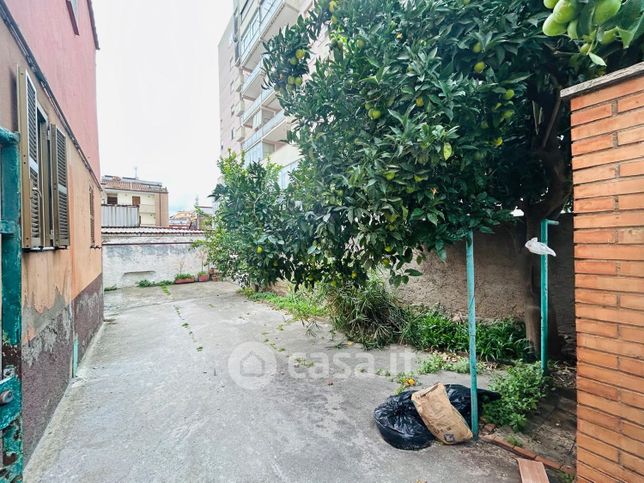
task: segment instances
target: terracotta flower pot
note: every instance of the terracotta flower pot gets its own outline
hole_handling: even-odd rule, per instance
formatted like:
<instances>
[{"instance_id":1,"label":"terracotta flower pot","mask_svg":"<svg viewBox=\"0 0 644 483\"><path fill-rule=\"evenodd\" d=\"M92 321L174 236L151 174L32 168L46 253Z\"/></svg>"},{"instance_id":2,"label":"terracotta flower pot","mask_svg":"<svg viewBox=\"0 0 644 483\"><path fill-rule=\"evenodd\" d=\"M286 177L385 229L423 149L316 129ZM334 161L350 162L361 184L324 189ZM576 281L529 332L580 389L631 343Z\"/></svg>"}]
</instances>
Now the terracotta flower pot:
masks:
<instances>
[{"instance_id":1,"label":"terracotta flower pot","mask_svg":"<svg viewBox=\"0 0 644 483\"><path fill-rule=\"evenodd\" d=\"M175 284L181 284L194 283L195 281L195 279L191 277L192 278L187 278L177 279L175 280Z\"/></svg>"},{"instance_id":2,"label":"terracotta flower pot","mask_svg":"<svg viewBox=\"0 0 644 483\"><path fill-rule=\"evenodd\" d=\"M205 282L209 281L209 275L207 274L202 274L198 275L198 281L201 282Z\"/></svg>"}]
</instances>

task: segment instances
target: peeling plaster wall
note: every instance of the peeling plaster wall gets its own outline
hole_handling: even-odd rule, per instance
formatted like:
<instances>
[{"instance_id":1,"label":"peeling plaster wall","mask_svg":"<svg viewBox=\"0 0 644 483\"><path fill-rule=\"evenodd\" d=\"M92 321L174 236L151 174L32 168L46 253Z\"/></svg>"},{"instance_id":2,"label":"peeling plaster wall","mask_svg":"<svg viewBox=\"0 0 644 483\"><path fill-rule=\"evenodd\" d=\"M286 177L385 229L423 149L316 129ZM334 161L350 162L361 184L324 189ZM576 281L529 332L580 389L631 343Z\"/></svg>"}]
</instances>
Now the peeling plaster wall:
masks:
<instances>
[{"instance_id":1,"label":"peeling plaster wall","mask_svg":"<svg viewBox=\"0 0 644 483\"><path fill-rule=\"evenodd\" d=\"M200 239L202 235L119 236L115 237L104 235L103 255L104 287L129 287L134 286L140 281L146 279L153 282L159 282L163 280L174 280L175 275L179 273L195 274L204 269L202 264L205 260L200 251L192 247L192 243Z\"/></svg>"},{"instance_id":2,"label":"peeling plaster wall","mask_svg":"<svg viewBox=\"0 0 644 483\"><path fill-rule=\"evenodd\" d=\"M92 337L102 322L103 297L100 240L100 208L95 221L96 240L93 247L90 237L90 223L89 192L93 190L95 207L100 207L100 186L71 141L71 132L66 132L67 137L70 229L71 246L67 249L24 251L22 259L22 304L23 320L22 349L23 410L25 457L29 458L66 388L71 376L73 348L75 336L79 341L79 358L83 354ZM17 114L16 75L18 65L27 69L34 83L37 77L31 69L5 23L0 21L0 127L14 131L18 130ZM21 6L11 1L13 8L26 14L20 18L31 27L44 20L55 27L55 17L47 17L45 10L38 9L31 11L33 1ZM64 125L40 84L36 82L38 100L50 122L62 129ZM75 98L58 100L71 109L91 113L95 107L95 98ZM46 76L60 46L57 44L45 50L38 49ZM92 137L77 133L87 153L95 155L90 161L98 173L97 143L91 145ZM74 70L65 69L56 73L56 86L70 77L75 84ZM80 46L89 41L93 50L93 37L79 36L73 41ZM74 130L78 120L66 111ZM43 40L46 31L39 31L39 42ZM30 42L29 32L22 32ZM93 60L87 68L95 69ZM60 7L65 8L65 2L60 2ZM70 23L67 15L64 22Z\"/></svg>"},{"instance_id":3,"label":"peeling plaster wall","mask_svg":"<svg viewBox=\"0 0 644 483\"><path fill-rule=\"evenodd\" d=\"M475 283L477 316L484 318L505 318L510 317L520 319L524 317L524 286L516 251L522 244L517 241L516 226L508 225L497 228L492 235L476 233L474 246L475 260ZM447 249L447 259L444 263L433 254L419 266L414 263L413 267L424 273L419 277L411 277L410 282L398 289L399 295L409 303L431 306L439 304L451 314L467 316L467 298L465 252L464 243L459 243ZM574 292L572 216L562 215L559 226L551 227L549 232L550 244L558 256L550 259L550 279L549 300L556 310L560 333L574 335Z\"/></svg>"}]
</instances>

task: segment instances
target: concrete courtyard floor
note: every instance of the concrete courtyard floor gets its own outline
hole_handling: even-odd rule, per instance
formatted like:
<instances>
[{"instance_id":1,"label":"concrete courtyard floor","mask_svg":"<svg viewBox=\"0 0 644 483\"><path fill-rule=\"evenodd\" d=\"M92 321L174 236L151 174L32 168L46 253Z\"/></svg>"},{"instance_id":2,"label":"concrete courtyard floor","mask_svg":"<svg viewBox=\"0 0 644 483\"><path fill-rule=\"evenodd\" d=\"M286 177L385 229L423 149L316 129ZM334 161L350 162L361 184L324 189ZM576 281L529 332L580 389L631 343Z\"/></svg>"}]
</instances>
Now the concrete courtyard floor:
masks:
<instances>
[{"instance_id":1,"label":"concrete courtyard floor","mask_svg":"<svg viewBox=\"0 0 644 483\"><path fill-rule=\"evenodd\" d=\"M384 374L404 371L403 361L413 361L416 354L402 347L367 352L349 343L323 323L311 336L301 324L263 304L251 302L239 294L236 286L225 282L170 286L167 293L160 288L126 289L106 293L106 321L66 393L26 469L25 482L81 482L215 481L238 482L273 481L298 482L354 481L385 482L491 482L520 481L514 457L498 448L481 442L452 447L435 444L421 451L400 451L383 442L372 418L373 409L397 389L397 384ZM437 381L469 384L469 376L444 372L420 378L424 386Z\"/></svg>"}]
</instances>

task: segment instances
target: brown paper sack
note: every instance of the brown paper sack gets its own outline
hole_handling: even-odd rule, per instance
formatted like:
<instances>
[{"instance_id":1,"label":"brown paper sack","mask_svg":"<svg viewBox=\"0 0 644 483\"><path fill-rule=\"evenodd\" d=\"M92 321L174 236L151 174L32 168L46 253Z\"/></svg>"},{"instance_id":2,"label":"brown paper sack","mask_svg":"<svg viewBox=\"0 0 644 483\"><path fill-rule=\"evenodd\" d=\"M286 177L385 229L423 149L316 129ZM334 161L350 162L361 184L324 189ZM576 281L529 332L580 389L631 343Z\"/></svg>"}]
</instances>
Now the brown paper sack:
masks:
<instances>
[{"instance_id":1,"label":"brown paper sack","mask_svg":"<svg viewBox=\"0 0 644 483\"><path fill-rule=\"evenodd\" d=\"M412 395L412 400L419 414L427 427L438 440L446 444L458 444L472 439L473 435L462 415L454 408L450 402L443 384L438 383L429 388L418 391Z\"/></svg>"}]
</instances>

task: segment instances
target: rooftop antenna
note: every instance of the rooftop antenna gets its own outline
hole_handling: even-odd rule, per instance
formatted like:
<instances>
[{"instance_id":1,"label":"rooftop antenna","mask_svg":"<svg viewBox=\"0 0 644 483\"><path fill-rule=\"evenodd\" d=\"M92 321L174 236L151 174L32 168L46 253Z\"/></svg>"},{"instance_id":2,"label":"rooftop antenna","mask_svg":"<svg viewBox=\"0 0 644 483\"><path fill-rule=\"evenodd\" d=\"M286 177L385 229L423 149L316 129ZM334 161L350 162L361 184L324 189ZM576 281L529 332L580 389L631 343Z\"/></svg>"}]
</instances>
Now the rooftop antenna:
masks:
<instances>
[{"instance_id":1,"label":"rooftop antenna","mask_svg":"<svg viewBox=\"0 0 644 483\"><path fill-rule=\"evenodd\" d=\"M136 165L134 168L134 178L137 179L138 179L138 168Z\"/></svg>"}]
</instances>

